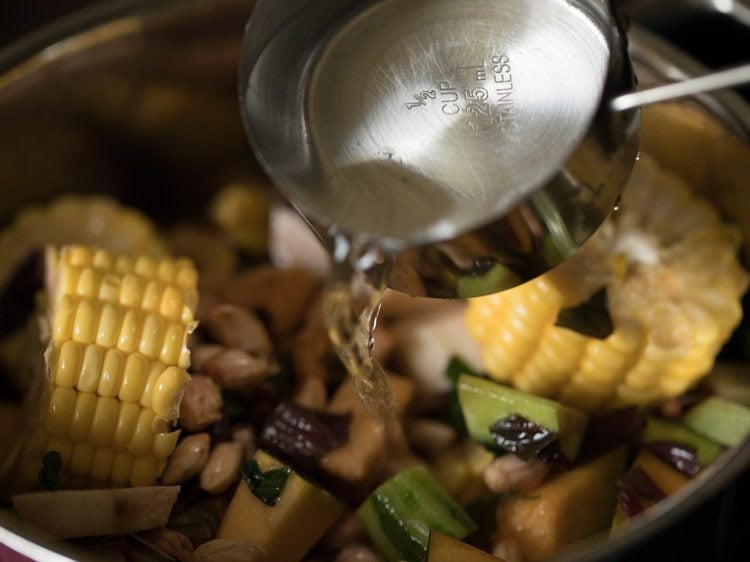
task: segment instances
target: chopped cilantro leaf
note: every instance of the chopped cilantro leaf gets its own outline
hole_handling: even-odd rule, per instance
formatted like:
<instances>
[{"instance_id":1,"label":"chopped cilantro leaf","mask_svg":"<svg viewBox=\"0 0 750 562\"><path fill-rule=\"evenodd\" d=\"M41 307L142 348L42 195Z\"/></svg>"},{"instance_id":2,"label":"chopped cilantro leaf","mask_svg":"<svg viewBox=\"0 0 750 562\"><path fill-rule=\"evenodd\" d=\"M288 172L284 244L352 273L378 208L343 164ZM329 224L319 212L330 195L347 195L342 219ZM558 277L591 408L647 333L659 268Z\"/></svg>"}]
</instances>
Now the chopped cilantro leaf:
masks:
<instances>
[{"instance_id":1,"label":"chopped cilantro leaf","mask_svg":"<svg viewBox=\"0 0 750 562\"><path fill-rule=\"evenodd\" d=\"M290 467L286 466L262 472L257 461L253 458L242 463L240 470L242 476L253 494L261 501L269 506L275 506L286 484L288 478L292 471Z\"/></svg>"},{"instance_id":2,"label":"chopped cilantro leaf","mask_svg":"<svg viewBox=\"0 0 750 562\"><path fill-rule=\"evenodd\" d=\"M42 467L38 475L38 479L41 486L47 490L53 491L61 489L61 478L62 460L59 451L48 451L44 456L42 460Z\"/></svg>"}]
</instances>

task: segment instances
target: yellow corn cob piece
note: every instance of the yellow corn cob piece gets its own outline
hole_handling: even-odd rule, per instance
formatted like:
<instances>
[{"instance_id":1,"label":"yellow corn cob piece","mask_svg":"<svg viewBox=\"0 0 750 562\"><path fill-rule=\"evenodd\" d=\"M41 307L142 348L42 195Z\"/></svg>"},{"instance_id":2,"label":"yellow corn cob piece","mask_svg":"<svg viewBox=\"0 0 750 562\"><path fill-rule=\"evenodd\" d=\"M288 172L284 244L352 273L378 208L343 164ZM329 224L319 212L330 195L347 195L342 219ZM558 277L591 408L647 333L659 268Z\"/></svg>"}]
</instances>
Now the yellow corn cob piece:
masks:
<instances>
[{"instance_id":1,"label":"yellow corn cob piece","mask_svg":"<svg viewBox=\"0 0 750 562\"><path fill-rule=\"evenodd\" d=\"M172 430L178 417L190 360L186 337L195 328L194 313L197 303L197 272L190 260L125 255L89 246L66 246L59 250L48 248L46 257L47 291L46 331L50 340L45 355L49 379L35 434L29 441L21 462L22 489L35 486L44 454L52 450L60 453L67 485L118 485L141 486L155 484L175 446L180 432Z\"/></svg>"},{"instance_id":2,"label":"yellow corn cob piece","mask_svg":"<svg viewBox=\"0 0 750 562\"><path fill-rule=\"evenodd\" d=\"M124 207L113 199L103 196L64 196L43 207L30 207L23 210L7 228L0 233L0 253L3 257L0 272L0 287L4 286L25 258L38 249L42 249L48 244L94 244L112 251L136 255L161 253L163 246L156 229L150 220L138 210Z\"/></svg>"},{"instance_id":3,"label":"yellow corn cob piece","mask_svg":"<svg viewBox=\"0 0 750 562\"><path fill-rule=\"evenodd\" d=\"M625 405L647 405L678 395L695 385L712 367L717 354L742 318L741 298L748 285L748 275L736 258L742 240L735 228L724 224L716 211L706 202L695 197L686 183L642 154L623 197L620 209L572 259L542 277L502 293L470 300L467 313L467 328L482 345L484 366L493 378L530 392L546 396L589 411ZM604 286L615 332L601 341L555 325L560 310L582 303Z\"/></svg>"},{"instance_id":4,"label":"yellow corn cob piece","mask_svg":"<svg viewBox=\"0 0 750 562\"><path fill-rule=\"evenodd\" d=\"M267 249L267 236L270 201L262 185L255 185L244 182L236 182L228 185L219 192L212 202L210 213L212 219L233 242L243 249L253 254L261 254Z\"/></svg>"}]
</instances>

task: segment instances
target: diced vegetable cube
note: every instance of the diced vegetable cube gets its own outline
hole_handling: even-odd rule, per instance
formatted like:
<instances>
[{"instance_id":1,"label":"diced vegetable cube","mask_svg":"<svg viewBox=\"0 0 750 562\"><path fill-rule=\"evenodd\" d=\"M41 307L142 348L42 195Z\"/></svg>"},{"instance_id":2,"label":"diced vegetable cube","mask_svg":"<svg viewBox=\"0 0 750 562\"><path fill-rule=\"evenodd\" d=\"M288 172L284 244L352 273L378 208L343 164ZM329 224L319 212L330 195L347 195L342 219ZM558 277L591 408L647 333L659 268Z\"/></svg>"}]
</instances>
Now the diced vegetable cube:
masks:
<instances>
[{"instance_id":1,"label":"diced vegetable cube","mask_svg":"<svg viewBox=\"0 0 750 562\"><path fill-rule=\"evenodd\" d=\"M491 449L496 449L497 445L489 429L499 421L513 415L520 415L556 435L562 452L570 461L576 457L584 435L587 422L587 415L575 409L552 400L537 396L502 385L484 378L463 374L459 379L457 386L458 396L468 431L474 439Z\"/></svg>"},{"instance_id":2,"label":"diced vegetable cube","mask_svg":"<svg viewBox=\"0 0 750 562\"><path fill-rule=\"evenodd\" d=\"M528 497L510 497L498 507L498 539L511 538L518 544L525 560L537 560L550 556L559 549L609 527L615 509L616 487L615 483L624 470L626 455L625 447L619 447L569 471L561 473L538 488Z\"/></svg>"},{"instance_id":3,"label":"diced vegetable cube","mask_svg":"<svg viewBox=\"0 0 750 562\"><path fill-rule=\"evenodd\" d=\"M276 459L262 451L258 451L254 458L260 473L250 482L255 488L253 492L245 479L240 483L217 532L217 539L239 539L253 541L268 552L273 562L296 562L302 559L308 551L340 516L344 508L343 504L327 492L306 480ZM282 478L268 478L264 481L262 477L269 474Z\"/></svg>"},{"instance_id":4,"label":"diced vegetable cube","mask_svg":"<svg viewBox=\"0 0 750 562\"><path fill-rule=\"evenodd\" d=\"M433 530L430 534L428 556L427 562L455 562L459 561L484 562L502 562L502 560L470 545L442 533Z\"/></svg>"},{"instance_id":5,"label":"diced vegetable cube","mask_svg":"<svg viewBox=\"0 0 750 562\"><path fill-rule=\"evenodd\" d=\"M705 436L720 444L727 446L736 446L750 434L750 409L742 405L717 396L712 396L702 401L687 412L683 418L684 424L695 432Z\"/></svg>"},{"instance_id":6,"label":"diced vegetable cube","mask_svg":"<svg viewBox=\"0 0 750 562\"><path fill-rule=\"evenodd\" d=\"M363 522L373 542L390 561L422 562L426 558L430 532L437 531L459 539L463 538L475 529L476 525L469 516L447 493L434 479L424 466L418 465L398 473L375 490L358 510L357 514Z\"/></svg>"}]
</instances>

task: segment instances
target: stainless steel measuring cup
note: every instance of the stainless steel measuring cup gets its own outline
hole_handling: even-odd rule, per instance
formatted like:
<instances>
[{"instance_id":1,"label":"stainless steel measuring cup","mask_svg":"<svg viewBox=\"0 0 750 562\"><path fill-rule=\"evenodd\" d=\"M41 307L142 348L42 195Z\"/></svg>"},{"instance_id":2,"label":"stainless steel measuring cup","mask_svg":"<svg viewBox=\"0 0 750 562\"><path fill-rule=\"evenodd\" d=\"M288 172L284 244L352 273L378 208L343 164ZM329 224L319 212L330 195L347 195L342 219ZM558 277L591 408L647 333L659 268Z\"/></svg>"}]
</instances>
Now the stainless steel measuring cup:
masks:
<instances>
[{"instance_id":1,"label":"stainless steel measuring cup","mask_svg":"<svg viewBox=\"0 0 750 562\"><path fill-rule=\"evenodd\" d=\"M608 101L635 88L624 33L607 0L286 0L259 0L247 27L240 76L241 107L248 137L261 163L281 191L325 239L330 228L372 237L395 257L388 285L409 294L438 297L468 297L495 292L533 278L564 260L583 243L612 211L637 155L639 111L610 112Z\"/></svg>"}]
</instances>

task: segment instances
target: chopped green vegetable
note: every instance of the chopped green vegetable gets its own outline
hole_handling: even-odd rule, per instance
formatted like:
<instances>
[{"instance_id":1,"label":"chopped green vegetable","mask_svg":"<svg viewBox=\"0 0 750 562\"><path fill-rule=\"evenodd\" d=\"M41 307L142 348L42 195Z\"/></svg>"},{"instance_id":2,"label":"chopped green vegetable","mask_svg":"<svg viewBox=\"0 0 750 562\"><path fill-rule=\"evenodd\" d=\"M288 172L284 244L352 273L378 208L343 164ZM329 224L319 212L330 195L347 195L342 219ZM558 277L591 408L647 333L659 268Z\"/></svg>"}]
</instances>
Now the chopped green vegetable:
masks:
<instances>
[{"instance_id":1,"label":"chopped green vegetable","mask_svg":"<svg viewBox=\"0 0 750 562\"><path fill-rule=\"evenodd\" d=\"M588 418L583 412L552 400L537 396L499 384L489 380L468 375L462 375L457 386L458 396L468 431L472 438L490 450L497 452L507 452L497 446L497 441L491 433L491 429L497 421L515 414L523 417L548 431L557 435L561 453L569 460L574 460L578 454L585 431Z\"/></svg>"},{"instance_id":2,"label":"chopped green vegetable","mask_svg":"<svg viewBox=\"0 0 750 562\"><path fill-rule=\"evenodd\" d=\"M686 444L695 448L700 466L705 467L712 463L721 453L723 449L720 445L703 436L696 433L679 423L661 419L650 415L647 419L647 425L641 437L641 441L646 444L663 441L668 441Z\"/></svg>"},{"instance_id":3,"label":"chopped green vegetable","mask_svg":"<svg viewBox=\"0 0 750 562\"><path fill-rule=\"evenodd\" d=\"M446 371L446 376L451 382L452 387L448 397L448 403L446 407L445 420L452 426L462 435L467 435L466 425L459 402L456 387L459 377L464 374L477 375L471 367L458 357L453 357L448 364Z\"/></svg>"},{"instance_id":4,"label":"chopped green vegetable","mask_svg":"<svg viewBox=\"0 0 750 562\"><path fill-rule=\"evenodd\" d=\"M683 423L692 430L722 445L729 446L739 445L750 433L750 409L737 403L716 396L712 396L702 401L687 412L683 418Z\"/></svg>"},{"instance_id":5,"label":"chopped green vegetable","mask_svg":"<svg viewBox=\"0 0 750 562\"><path fill-rule=\"evenodd\" d=\"M477 527L468 514L448 494L435 480L427 469L420 465L402 471L384 483L373 492L356 512L363 522L372 540L389 561L423 562L427 555L430 531L435 530L455 538L461 539L473 531Z\"/></svg>"},{"instance_id":6,"label":"chopped green vegetable","mask_svg":"<svg viewBox=\"0 0 750 562\"><path fill-rule=\"evenodd\" d=\"M610 336L614 330L613 322L609 311L606 288L596 292L586 301L574 307L561 309L558 314L555 325L575 331L585 336L600 339L604 339Z\"/></svg>"},{"instance_id":7,"label":"chopped green vegetable","mask_svg":"<svg viewBox=\"0 0 750 562\"><path fill-rule=\"evenodd\" d=\"M286 466L279 468L272 469L266 472L262 472L257 461L253 458L242 463L240 467L240 473L253 494L264 503L269 506L275 506L286 484L288 478L292 471L290 467Z\"/></svg>"},{"instance_id":8,"label":"chopped green vegetable","mask_svg":"<svg viewBox=\"0 0 750 562\"><path fill-rule=\"evenodd\" d=\"M519 276L510 269L505 266L498 263L493 265L489 270L480 275L463 275L459 276L456 282L456 293L459 298L467 298L484 295L497 292L501 290L511 288L520 284L522 280Z\"/></svg>"},{"instance_id":9,"label":"chopped green vegetable","mask_svg":"<svg viewBox=\"0 0 750 562\"><path fill-rule=\"evenodd\" d=\"M61 480L62 460L59 451L48 451L44 456L42 460L43 465L39 473L38 478L39 482L43 489L53 491L61 489Z\"/></svg>"}]
</instances>

